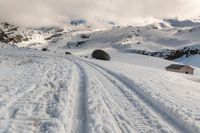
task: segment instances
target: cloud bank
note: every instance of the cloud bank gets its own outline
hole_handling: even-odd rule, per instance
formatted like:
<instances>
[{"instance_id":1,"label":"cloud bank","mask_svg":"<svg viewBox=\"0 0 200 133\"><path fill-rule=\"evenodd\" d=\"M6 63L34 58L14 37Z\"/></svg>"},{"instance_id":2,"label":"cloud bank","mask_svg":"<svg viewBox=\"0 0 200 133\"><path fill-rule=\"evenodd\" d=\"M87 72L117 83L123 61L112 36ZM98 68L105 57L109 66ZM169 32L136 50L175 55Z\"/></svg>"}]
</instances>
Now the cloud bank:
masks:
<instances>
[{"instance_id":1,"label":"cloud bank","mask_svg":"<svg viewBox=\"0 0 200 133\"><path fill-rule=\"evenodd\" d=\"M83 18L92 21L99 20L103 20L114 21L123 24L130 24L136 22L141 22L145 20L154 20L151 18L169 18L181 16L186 17L195 16L199 15L200 9L200 0L0 0L0 21L4 21L19 25L26 26L31 26L35 27L51 25L56 25L65 20L70 19Z\"/></svg>"}]
</instances>

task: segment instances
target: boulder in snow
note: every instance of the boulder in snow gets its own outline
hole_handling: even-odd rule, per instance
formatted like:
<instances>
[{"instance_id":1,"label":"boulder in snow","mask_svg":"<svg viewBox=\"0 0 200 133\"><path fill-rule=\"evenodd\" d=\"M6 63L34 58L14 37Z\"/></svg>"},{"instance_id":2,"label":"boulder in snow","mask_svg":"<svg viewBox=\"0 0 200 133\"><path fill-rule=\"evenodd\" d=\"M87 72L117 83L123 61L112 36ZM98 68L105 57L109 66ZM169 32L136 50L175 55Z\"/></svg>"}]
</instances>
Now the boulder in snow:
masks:
<instances>
[{"instance_id":1,"label":"boulder in snow","mask_svg":"<svg viewBox=\"0 0 200 133\"><path fill-rule=\"evenodd\" d=\"M49 49L47 48L42 48L42 51L49 51Z\"/></svg>"},{"instance_id":2,"label":"boulder in snow","mask_svg":"<svg viewBox=\"0 0 200 133\"><path fill-rule=\"evenodd\" d=\"M69 52L65 52L66 55L71 55L71 53Z\"/></svg>"},{"instance_id":3,"label":"boulder in snow","mask_svg":"<svg viewBox=\"0 0 200 133\"><path fill-rule=\"evenodd\" d=\"M98 50L94 50L92 54L92 57L96 59L105 60L110 60L110 58L109 54L104 51L100 49L96 49Z\"/></svg>"}]
</instances>

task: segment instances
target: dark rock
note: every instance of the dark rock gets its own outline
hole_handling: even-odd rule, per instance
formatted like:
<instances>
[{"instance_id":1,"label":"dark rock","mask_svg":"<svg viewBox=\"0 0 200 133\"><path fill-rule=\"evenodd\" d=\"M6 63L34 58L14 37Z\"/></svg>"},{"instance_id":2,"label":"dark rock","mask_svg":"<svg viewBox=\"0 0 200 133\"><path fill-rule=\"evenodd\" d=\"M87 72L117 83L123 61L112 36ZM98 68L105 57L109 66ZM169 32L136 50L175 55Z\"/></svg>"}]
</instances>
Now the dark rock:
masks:
<instances>
[{"instance_id":1,"label":"dark rock","mask_svg":"<svg viewBox=\"0 0 200 133\"><path fill-rule=\"evenodd\" d=\"M69 52L65 52L66 55L71 55L71 53Z\"/></svg>"},{"instance_id":2,"label":"dark rock","mask_svg":"<svg viewBox=\"0 0 200 133\"><path fill-rule=\"evenodd\" d=\"M12 33L6 33L0 29L0 41L6 43L19 43L23 41L23 36L21 35L16 35L13 36L9 35L14 33L10 32Z\"/></svg>"},{"instance_id":3,"label":"dark rock","mask_svg":"<svg viewBox=\"0 0 200 133\"><path fill-rule=\"evenodd\" d=\"M60 34L56 34L49 37L44 40L51 40L52 38L56 38L57 36L57 38L62 36L62 33L58 33Z\"/></svg>"},{"instance_id":4,"label":"dark rock","mask_svg":"<svg viewBox=\"0 0 200 133\"><path fill-rule=\"evenodd\" d=\"M78 41L76 47L78 47L83 44L87 42L85 41Z\"/></svg>"},{"instance_id":5,"label":"dark rock","mask_svg":"<svg viewBox=\"0 0 200 133\"><path fill-rule=\"evenodd\" d=\"M22 42L23 36L21 35L15 35L17 36L13 37L13 42L16 43Z\"/></svg>"},{"instance_id":6,"label":"dark rock","mask_svg":"<svg viewBox=\"0 0 200 133\"><path fill-rule=\"evenodd\" d=\"M132 33L131 35L128 35L127 38L132 38L133 37Z\"/></svg>"},{"instance_id":7,"label":"dark rock","mask_svg":"<svg viewBox=\"0 0 200 133\"><path fill-rule=\"evenodd\" d=\"M160 29L156 26L153 26L152 29L157 29L155 30Z\"/></svg>"},{"instance_id":8,"label":"dark rock","mask_svg":"<svg viewBox=\"0 0 200 133\"><path fill-rule=\"evenodd\" d=\"M82 19L77 19L79 20L74 20L70 21L70 24L76 26L81 24L85 24L86 22L86 20Z\"/></svg>"},{"instance_id":9,"label":"dark rock","mask_svg":"<svg viewBox=\"0 0 200 133\"><path fill-rule=\"evenodd\" d=\"M90 36L86 34L82 34L80 37L83 39L89 39L90 37Z\"/></svg>"},{"instance_id":10,"label":"dark rock","mask_svg":"<svg viewBox=\"0 0 200 133\"><path fill-rule=\"evenodd\" d=\"M94 50L92 54L92 57L97 59L104 60L110 60L110 58L109 54L102 50L98 49L99 50Z\"/></svg>"},{"instance_id":11,"label":"dark rock","mask_svg":"<svg viewBox=\"0 0 200 133\"><path fill-rule=\"evenodd\" d=\"M192 32L193 30L194 29L189 29L189 32Z\"/></svg>"},{"instance_id":12,"label":"dark rock","mask_svg":"<svg viewBox=\"0 0 200 133\"><path fill-rule=\"evenodd\" d=\"M42 48L42 51L49 51L49 49L47 48Z\"/></svg>"},{"instance_id":13,"label":"dark rock","mask_svg":"<svg viewBox=\"0 0 200 133\"><path fill-rule=\"evenodd\" d=\"M15 28L10 29L10 31L17 31L18 29L18 27L13 27Z\"/></svg>"},{"instance_id":14,"label":"dark rock","mask_svg":"<svg viewBox=\"0 0 200 133\"><path fill-rule=\"evenodd\" d=\"M23 41L28 41L28 38L24 38Z\"/></svg>"},{"instance_id":15,"label":"dark rock","mask_svg":"<svg viewBox=\"0 0 200 133\"><path fill-rule=\"evenodd\" d=\"M0 41L6 43L10 42L8 40L8 36L3 32L5 31L0 30Z\"/></svg>"}]
</instances>

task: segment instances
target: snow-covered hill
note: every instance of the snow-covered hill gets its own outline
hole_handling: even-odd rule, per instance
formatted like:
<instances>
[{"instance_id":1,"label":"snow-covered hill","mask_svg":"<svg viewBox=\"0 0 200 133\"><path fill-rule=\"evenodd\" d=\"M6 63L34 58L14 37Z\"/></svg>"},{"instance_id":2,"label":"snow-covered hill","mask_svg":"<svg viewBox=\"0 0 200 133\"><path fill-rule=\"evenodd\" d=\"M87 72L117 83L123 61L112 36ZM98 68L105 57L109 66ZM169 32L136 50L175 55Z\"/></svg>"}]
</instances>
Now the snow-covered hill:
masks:
<instances>
[{"instance_id":1,"label":"snow-covered hill","mask_svg":"<svg viewBox=\"0 0 200 133\"><path fill-rule=\"evenodd\" d=\"M81 20L74 20L57 27L46 27L35 29L18 27L7 23L1 23L0 28L0 133L136 133L200 133L200 105L199 101L200 97L200 48L199 29L198 22L189 21L165 20L159 23L139 27L133 26L119 26L108 23L102 23L94 24ZM165 67L177 63L189 64L195 68L194 75L189 75L165 71ZM108 53L111 57L111 61L103 61L91 59L91 53L96 49L102 49ZM46 48L46 51L42 51L41 48ZM180 26L176 26L177 22Z\"/></svg>"},{"instance_id":2,"label":"snow-covered hill","mask_svg":"<svg viewBox=\"0 0 200 133\"><path fill-rule=\"evenodd\" d=\"M162 22L145 26L136 27L130 26L126 27L113 25L99 24L91 24L84 22L79 24L79 21L73 21L70 23L65 23L59 27L55 27L35 29L31 29L16 27L7 23L2 23L0 27L1 31L0 37L0 41L3 42L13 44L20 47L36 48L39 49L46 47L51 50L62 53L66 51L74 54L75 55L91 55L92 51L99 48L107 50L112 53L112 51L117 51L120 53L127 53L140 54L163 58L165 59L172 60L199 54L200 52L200 46L199 32L200 34L199 22L195 22L187 20L186 21L170 20L165 20ZM175 26L175 24L182 25L179 27Z\"/></svg>"},{"instance_id":3,"label":"snow-covered hill","mask_svg":"<svg viewBox=\"0 0 200 133\"><path fill-rule=\"evenodd\" d=\"M107 51L112 56L113 54L113 59L116 53L123 56L123 59L126 55L135 57L134 53L135 54L139 54L167 59L168 60L172 60L179 61L183 58L191 58L196 55L200 54L199 37L200 28L199 27L199 21L185 20L187 21L180 21L176 19L172 20L165 20L159 23L149 25L145 26L136 27L130 26L126 27L102 23L96 24L92 24L82 20L74 20L70 22L64 24L59 27L45 27L38 29L23 28L19 27L6 23L1 23L0 27L1 31L0 36L0 41L21 47L31 48L38 49L47 48L54 52L61 53L69 52L75 55L85 56L90 57L93 50L96 49L103 49ZM196 63L189 62L188 64L197 67ZM186 61L183 63L187 63Z\"/></svg>"},{"instance_id":4,"label":"snow-covered hill","mask_svg":"<svg viewBox=\"0 0 200 133\"><path fill-rule=\"evenodd\" d=\"M150 66L142 66L142 64L130 65L113 61L107 62L92 60L87 60L71 56L63 56L59 54L42 52L37 50L27 50L10 47L1 49L0 75L0 93L0 132L13 132L24 133L33 132L42 133L46 132L57 133L69 133L73 132L78 133L92 133L96 132L103 133L109 132L118 133L136 132L143 133L151 132L158 133L200 133L200 125L199 121L200 117L199 92L200 77L173 73L164 71L162 61L150 57L153 62L149 62ZM145 57L140 57L141 61L145 61ZM156 64L160 64L159 67L155 68Z\"/></svg>"}]
</instances>

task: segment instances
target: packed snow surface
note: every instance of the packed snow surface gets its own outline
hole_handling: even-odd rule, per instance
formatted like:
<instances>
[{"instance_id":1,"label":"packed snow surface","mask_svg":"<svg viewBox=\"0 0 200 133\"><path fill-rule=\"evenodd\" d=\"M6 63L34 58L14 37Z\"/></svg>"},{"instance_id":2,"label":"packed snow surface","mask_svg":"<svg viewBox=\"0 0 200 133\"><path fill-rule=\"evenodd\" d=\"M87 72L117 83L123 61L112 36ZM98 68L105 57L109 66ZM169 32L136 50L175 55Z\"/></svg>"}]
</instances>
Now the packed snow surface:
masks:
<instances>
[{"instance_id":1,"label":"packed snow surface","mask_svg":"<svg viewBox=\"0 0 200 133\"><path fill-rule=\"evenodd\" d=\"M164 66L171 63L150 57L149 66L144 56L139 56L146 64L134 62L128 63L126 61L119 63L119 57L114 61L109 62L80 58L73 56L69 56L48 52L43 52L36 50L31 50L15 48L2 48L0 51L0 132L3 133L200 133L200 76L197 74L193 76L164 71ZM122 61L126 57L121 57ZM156 64L160 64L155 68Z\"/></svg>"},{"instance_id":2,"label":"packed snow surface","mask_svg":"<svg viewBox=\"0 0 200 133\"><path fill-rule=\"evenodd\" d=\"M200 133L200 55L199 22L171 20L165 20L159 23L137 27L131 26L126 27L103 23L95 24L90 24L75 20L72 24L66 23L59 27L53 27L37 29L30 29L18 27L5 23L0 23L0 41L5 43L0 43L0 133ZM191 65L195 70L193 75L189 75L165 71L165 67L174 63L179 63ZM92 59L91 55L94 49L102 49L110 55L112 61L101 61ZM169 54L170 51L175 51L181 55L171 61L163 59L163 55ZM144 52L158 52L162 52L161 56L152 57ZM48 51L42 52L42 47Z\"/></svg>"}]
</instances>

